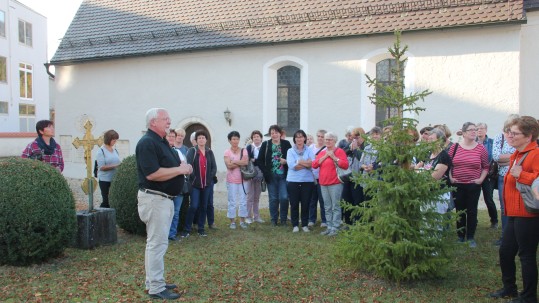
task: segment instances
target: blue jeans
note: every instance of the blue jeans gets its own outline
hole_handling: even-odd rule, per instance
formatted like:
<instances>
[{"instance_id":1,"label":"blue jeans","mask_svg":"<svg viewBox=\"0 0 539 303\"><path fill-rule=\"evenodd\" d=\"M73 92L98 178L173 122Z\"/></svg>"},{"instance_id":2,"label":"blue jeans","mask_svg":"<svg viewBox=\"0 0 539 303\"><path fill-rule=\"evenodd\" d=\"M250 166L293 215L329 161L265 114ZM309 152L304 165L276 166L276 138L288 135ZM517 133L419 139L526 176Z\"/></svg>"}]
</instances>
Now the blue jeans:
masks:
<instances>
[{"instance_id":1,"label":"blue jeans","mask_svg":"<svg viewBox=\"0 0 539 303\"><path fill-rule=\"evenodd\" d=\"M197 213L198 232L203 232L206 219L206 211L209 199L210 189L209 186L202 189L193 187L190 197L191 199L187 214L186 219L184 231L190 233L195 215Z\"/></svg>"},{"instance_id":2,"label":"blue jeans","mask_svg":"<svg viewBox=\"0 0 539 303\"><path fill-rule=\"evenodd\" d=\"M317 217L317 205L319 201L320 203L320 209L321 221L322 223L326 223L325 209L324 204L324 200L321 193L321 189L320 184L316 184L313 188L312 196L311 201L309 207L309 222L316 223Z\"/></svg>"},{"instance_id":3,"label":"blue jeans","mask_svg":"<svg viewBox=\"0 0 539 303\"><path fill-rule=\"evenodd\" d=\"M169 236L167 237L171 238L175 237L177 233L177 229L179 221L180 215L180 211L183 199L183 195L179 195L173 199L174 209L174 213L172 221L169 232Z\"/></svg>"},{"instance_id":4,"label":"blue jeans","mask_svg":"<svg viewBox=\"0 0 539 303\"><path fill-rule=\"evenodd\" d=\"M287 187L290 200L291 216L291 221L293 227L299 226L300 207L301 205L301 226L304 227L308 226L309 208L309 204L311 200L311 196L314 186L313 182L288 182Z\"/></svg>"},{"instance_id":5,"label":"blue jeans","mask_svg":"<svg viewBox=\"0 0 539 303\"><path fill-rule=\"evenodd\" d=\"M507 217L504 213L505 206L504 205L503 196L504 176L499 175L498 178L498 189L500 205L501 214L502 230L502 238L503 236L503 232L507 223L508 218Z\"/></svg>"},{"instance_id":6,"label":"blue jeans","mask_svg":"<svg viewBox=\"0 0 539 303\"><path fill-rule=\"evenodd\" d=\"M286 180L284 175L272 174L271 182L267 184L268 193L269 197L269 205L270 215L272 223L277 224L278 219L280 216L280 222L285 224L287 220L288 210L288 197Z\"/></svg>"}]
</instances>

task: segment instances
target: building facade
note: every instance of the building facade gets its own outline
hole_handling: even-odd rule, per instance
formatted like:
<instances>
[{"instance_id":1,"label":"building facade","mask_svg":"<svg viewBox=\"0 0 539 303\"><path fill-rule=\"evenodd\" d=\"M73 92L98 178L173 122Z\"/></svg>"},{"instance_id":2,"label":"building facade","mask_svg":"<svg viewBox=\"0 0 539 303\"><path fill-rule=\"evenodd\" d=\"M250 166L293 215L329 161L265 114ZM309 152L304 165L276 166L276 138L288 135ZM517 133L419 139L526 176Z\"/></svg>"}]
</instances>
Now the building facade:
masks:
<instances>
[{"instance_id":1,"label":"building facade","mask_svg":"<svg viewBox=\"0 0 539 303\"><path fill-rule=\"evenodd\" d=\"M270 124L283 125L288 133L300 128L311 134L322 128L342 135L349 125L360 126L368 130L393 113L391 109L376 108L368 97L377 92L366 84L367 76L390 82L392 61L388 49L394 42L393 29L403 29L402 43L409 46L405 81L407 93L428 89L433 92L424 103L426 111L416 116L420 126L446 124L455 132L466 121L487 122L491 137L499 132L507 115L514 112L539 116L534 93L539 77L530 66L537 62L531 54L539 52L536 40L539 16L533 8L525 9L526 1L411 1L409 5L390 1L311 1L310 6L298 1L252 1L249 6L238 1L154 1L142 8L133 4L108 0L84 1L51 63L57 66L53 94L56 104L57 134L64 149L75 137L83 134L76 128L88 118L95 122L97 135L111 128L118 131L122 140L120 146L125 154L134 153L136 143L145 130L144 113L151 107L163 107L169 110L173 127L184 127L188 132L204 129L209 132L220 172L226 171L220 156L229 145L226 136L232 130L239 131L244 141L255 128L266 133ZM83 177L84 169L81 152L73 149L67 151L65 176ZM94 25L105 19L115 21L107 23L97 30ZM227 108L230 112L230 123L223 117Z\"/></svg>"},{"instance_id":2,"label":"building facade","mask_svg":"<svg viewBox=\"0 0 539 303\"><path fill-rule=\"evenodd\" d=\"M0 133L27 132L35 133L35 123L40 120L50 118L49 99L49 77L43 65L47 62L47 21L45 17L19 2L14 0L0 0Z\"/></svg>"}]
</instances>

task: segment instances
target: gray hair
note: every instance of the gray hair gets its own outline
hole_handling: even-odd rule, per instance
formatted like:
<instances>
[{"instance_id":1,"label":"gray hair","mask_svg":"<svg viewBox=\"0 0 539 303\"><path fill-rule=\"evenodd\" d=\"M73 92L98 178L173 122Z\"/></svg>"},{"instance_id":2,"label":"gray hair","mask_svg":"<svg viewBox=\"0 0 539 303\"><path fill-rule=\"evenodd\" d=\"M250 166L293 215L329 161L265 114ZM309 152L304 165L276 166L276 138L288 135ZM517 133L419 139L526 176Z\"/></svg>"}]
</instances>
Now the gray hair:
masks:
<instances>
[{"instance_id":1,"label":"gray hair","mask_svg":"<svg viewBox=\"0 0 539 303\"><path fill-rule=\"evenodd\" d=\"M439 128L433 128L430 132L431 136L432 134L436 135L437 140L438 139L442 139L444 141L446 140L446 136L444 131L443 131Z\"/></svg>"},{"instance_id":2,"label":"gray hair","mask_svg":"<svg viewBox=\"0 0 539 303\"><path fill-rule=\"evenodd\" d=\"M508 117L504 123L504 125L502 131L504 131L512 125L514 120L521 117L517 114L512 114L508 116Z\"/></svg>"},{"instance_id":3,"label":"gray hair","mask_svg":"<svg viewBox=\"0 0 539 303\"><path fill-rule=\"evenodd\" d=\"M190 136L190 141L191 141L195 140L196 136L196 131L194 132L192 132Z\"/></svg>"},{"instance_id":4,"label":"gray hair","mask_svg":"<svg viewBox=\"0 0 539 303\"><path fill-rule=\"evenodd\" d=\"M319 129L317 132L317 134L325 135L327 132L325 129Z\"/></svg>"},{"instance_id":5,"label":"gray hair","mask_svg":"<svg viewBox=\"0 0 539 303\"><path fill-rule=\"evenodd\" d=\"M325 139L332 139L336 142L338 141L338 137L335 133L331 132L327 132L324 136Z\"/></svg>"},{"instance_id":6,"label":"gray hair","mask_svg":"<svg viewBox=\"0 0 539 303\"><path fill-rule=\"evenodd\" d=\"M478 122L476 125L478 128L483 127L483 128L488 129L488 127L486 123L482 122Z\"/></svg>"},{"instance_id":7,"label":"gray hair","mask_svg":"<svg viewBox=\"0 0 539 303\"><path fill-rule=\"evenodd\" d=\"M351 135L354 128L354 126L349 126L346 128L345 135Z\"/></svg>"},{"instance_id":8,"label":"gray hair","mask_svg":"<svg viewBox=\"0 0 539 303\"><path fill-rule=\"evenodd\" d=\"M152 121L153 120L157 118L159 112L164 111L166 112L166 109L162 108L150 108L146 113L146 127L149 128Z\"/></svg>"}]
</instances>

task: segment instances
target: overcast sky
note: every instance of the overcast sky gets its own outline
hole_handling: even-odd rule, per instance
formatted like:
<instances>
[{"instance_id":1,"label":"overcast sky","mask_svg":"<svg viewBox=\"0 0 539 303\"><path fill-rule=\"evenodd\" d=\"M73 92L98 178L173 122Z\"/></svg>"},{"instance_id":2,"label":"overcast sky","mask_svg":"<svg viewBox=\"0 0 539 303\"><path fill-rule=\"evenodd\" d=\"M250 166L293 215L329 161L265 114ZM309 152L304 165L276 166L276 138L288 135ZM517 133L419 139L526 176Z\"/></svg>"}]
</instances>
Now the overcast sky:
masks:
<instances>
[{"instance_id":1,"label":"overcast sky","mask_svg":"<svg viewBox=\"0 0 539 303\"><path fill-rule=\"evenodd\" d=\"M55 52L59 44L61 38L63 37L82 1L83 0L17 0L44 16L47 17L48 35L48 58L51 59Z\"/></svg>"}]
</instances>

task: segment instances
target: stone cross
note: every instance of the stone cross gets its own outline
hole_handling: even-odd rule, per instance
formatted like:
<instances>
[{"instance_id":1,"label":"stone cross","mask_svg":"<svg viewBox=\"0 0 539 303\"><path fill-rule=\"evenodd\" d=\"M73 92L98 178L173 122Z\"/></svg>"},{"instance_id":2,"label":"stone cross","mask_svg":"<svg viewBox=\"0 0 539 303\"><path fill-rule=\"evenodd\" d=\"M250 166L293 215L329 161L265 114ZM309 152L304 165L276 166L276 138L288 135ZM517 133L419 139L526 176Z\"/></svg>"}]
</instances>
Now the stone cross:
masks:
<instances>
[{"instance_id":1,"label":"stone cross","mask_svg":"<svg viewBox=\"0 0 539 303\"><path fill-rule=\"evenodd\" d=\"M91 152L94 146L94 145L101 146L103 143L103 136L98 137L100 138L95 139L91 132L93 126L89 119L83 124L86 131L82 140L77 137L73 140L72 145L77 149L82 146L84 149L84 157L86 164L87 177L84 180L82 186L83 191L88 195L89 199L89 213L94 209L93 204L93 194L97 186L97 181L92 175L92 154Z\"/></svg>"}]
</instances>

